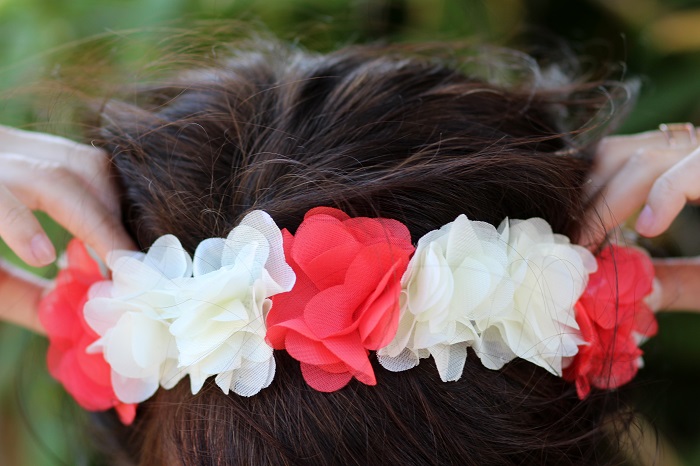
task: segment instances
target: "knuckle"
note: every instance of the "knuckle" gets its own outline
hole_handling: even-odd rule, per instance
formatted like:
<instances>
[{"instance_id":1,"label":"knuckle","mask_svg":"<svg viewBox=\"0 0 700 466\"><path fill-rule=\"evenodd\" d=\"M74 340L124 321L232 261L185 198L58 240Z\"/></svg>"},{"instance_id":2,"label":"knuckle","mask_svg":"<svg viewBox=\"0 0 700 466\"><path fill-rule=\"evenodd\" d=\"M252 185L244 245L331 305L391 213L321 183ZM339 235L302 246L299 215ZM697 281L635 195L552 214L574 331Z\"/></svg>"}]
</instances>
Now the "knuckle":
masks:
<instances>
[{"instance_id":1,"label":"knuckle","mask_svg":"<svg viewBox=\"0 0 700 466\"><path fill-rule=\"evenodd\" d=\"M636 166L641 167L647 167L655 163L659 158L663 157L662 150L654 148L650 148L648 149L640 149L635 152L630 159L630 163Z\"/></svg>"},{"instance_id":2,"label":"knuckle","mask_svg":"<svg viewBox=\"0 0 700 466\"><path fill-rule=\"evenodd\" d=\"M65 181L70 179L72 175L72 172L62 164L54 163L42 164L46 167L45 169L45 173L49 180L54 181Z\"/></svg>"},{"instance_id":3,"label":"knuckle","mask_svg":"<svg viewBox=\"0 0 700 466\"><path fill-rule=\"evenodd\" d=\"M36 160L32 164L31 169L33 174L39 178L42 182L55 184L56 182L61 183L70 180L73 174L66 166L60 163L54 161Z\"/></svg>"},{"instance_id":4,"label":"knuckle","mask_svg":"<svg viewBox=\"0 0 700 466\"><path fill-rule=\"evenodd\" d=\"M89 239L94 242L109 237L114 229L117 221L110 211L94 203L86 203L80 210L80 216L81 220L79 228L81 234L86 240Z\"/></svg>"},{"instance_id":5,"label":"knuckle","mask_svg":"<svg viewBox=\"0 0 700 466\"><path fill-rule=\"evenodd\" d=\"M26 230L26 224L32 214L29 208L22 204L18 204L8 209L5 213L2 220L4 225L8 228L18 231ZM18 228L23 227L25 228Z\"/></svg>"},{"instance_id":6,"label":"knuckle","mask_svg":"<svg viewBox=\"0 0 700 466\"><path fill-rule=\"evenodd\" d=\"M675 196L680 192L677 184L674 179L670 176L666 175L659 178L655 181L650 196L658 196L659 200L663 200L668 197Z\"/></svg>"}]
</instances>

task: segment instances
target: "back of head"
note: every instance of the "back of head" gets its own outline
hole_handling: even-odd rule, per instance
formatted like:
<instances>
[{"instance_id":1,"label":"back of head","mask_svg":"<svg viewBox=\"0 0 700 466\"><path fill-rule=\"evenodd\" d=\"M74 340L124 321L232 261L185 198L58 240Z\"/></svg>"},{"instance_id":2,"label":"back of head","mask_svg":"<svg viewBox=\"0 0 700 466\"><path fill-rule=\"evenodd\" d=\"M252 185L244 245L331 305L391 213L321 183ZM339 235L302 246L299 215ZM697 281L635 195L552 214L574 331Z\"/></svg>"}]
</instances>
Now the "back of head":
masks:
<instances>
[{"instance_id":1,"label":"back of head","mask_svg":"<svg viewBox=\"0 0 700 466\"><path fill-rule=\"evenodd\" d=\"M171 83L141 92L138 105L112 102L105 107L99 143L113 155L115 171L122 185L125 222L142 249L164 234L175 234L190 253L205 238L227 235L246 213L259 208L269 213L279 226L294 232L309 209L318 206L335 206L351 215L397 219L407 225L414 243L426 233L454 220L460 214L497 225L505 218L544 217L556 232L576 238L584 206L582 188L590 163L591 147L575 148L572 137L580 128L566 128L562 114L592 114L604 100L571 98L576 91L594 88L595 84L569 84L557 89L494 85L434 58L405 47L356 47L321 56L277 45L264 44L240 52L219 66L187 73ZM355 381L333 394L314 391L303 381L298 362L278 350L276 376L272 385L251 398L223 394L211 380L193 397L185 380L171 390L161 390L141 406L135 425L119 435L130 458L137 464L359 465L498 464L609 464L615 455L605 449L604 421L617 407L613 399L600 393L580 402L572 385L532 364L517 359L499 371L487 370L471 352L459 382L442 383L433 364L426 362L407 372L390 373L375 363L377 386L368 386Z\"/></svg>"}]
</instances>

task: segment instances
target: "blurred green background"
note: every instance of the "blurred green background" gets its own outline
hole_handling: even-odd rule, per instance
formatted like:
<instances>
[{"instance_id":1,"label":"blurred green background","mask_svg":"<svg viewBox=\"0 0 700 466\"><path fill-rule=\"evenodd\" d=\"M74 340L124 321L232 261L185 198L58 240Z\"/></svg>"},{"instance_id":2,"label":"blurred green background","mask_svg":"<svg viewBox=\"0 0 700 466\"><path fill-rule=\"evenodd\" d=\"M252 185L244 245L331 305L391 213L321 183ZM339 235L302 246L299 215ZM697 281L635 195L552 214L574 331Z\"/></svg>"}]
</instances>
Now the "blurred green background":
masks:
<instances>
[{"instance_id":1,"label":"blurred green background","mask_svg":"<svg viewBox=\"0 0 700 466\"><path fill-rule=\"evenodd\" d=\"M62 66L95 58L116 68L145 53L150 43L182 31L202 21L214 21L216 32L226 38L225 20L232 19L257 24L283 38L299 42L312 49L327 50L351 43L377 41L412 41L466 39L517 46L524 37L546 44L565 44L588 60L619 63L617 78L638 76L644 85L636 108L619 131L626 133L654 129L661 122L690 121L700 126L700 0L592 0L582 1L520 0L70 0L0 0L0 123L28 128L53 129L42 122L45 115L29 106L20 89L42 76L60 74ZM86 446L90 440L80 428L86 416L47 375L44 361L46 345L42 339L10 325L0 325L0 465L98 464ZM660 315L660 335L644 346L646 365L629 391L644 419L659 429L663 455L656 464L700 464L700 315ZM687 211L671 232L656 245L670 254L700 254L700 224L694 211ZM69 240L67 234L44 219L59 249ZM152 31L134 44L123 30ZM639 450L652 461L656 445L652 439ZM49 267L35 272L50 278L56 271ZM0 244L0 254L12 261L17 259ZM123 51L110 50L110 43Z\"/></svg>"}]
</instances>

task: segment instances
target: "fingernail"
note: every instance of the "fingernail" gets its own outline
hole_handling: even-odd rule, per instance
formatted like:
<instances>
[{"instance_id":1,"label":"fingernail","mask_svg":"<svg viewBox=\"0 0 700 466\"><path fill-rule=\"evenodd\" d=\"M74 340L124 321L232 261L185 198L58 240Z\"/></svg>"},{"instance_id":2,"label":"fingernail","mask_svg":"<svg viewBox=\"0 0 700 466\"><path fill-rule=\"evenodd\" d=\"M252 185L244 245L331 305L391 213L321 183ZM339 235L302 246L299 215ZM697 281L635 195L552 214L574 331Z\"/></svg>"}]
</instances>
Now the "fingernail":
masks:
<instances>
[{"instance_id":1,"label":"fingernail","mask_svg":"<svg viewBox=\"0 0 700 466\"><path fill-rule=\"evenodd\" d=\"M652 210L649 205L645 205L645 206L638 217L636 224L636 230L642 234L649 233L654 223L654 215Z\"/></svg>"},{"instance_id":2,"label":"fingernail","mask_svg":"<svg viewBox=\"0 0 700 466\"><path fill-rule=\"evenodd\" d=\"M47 237L43 234L36 234L31 241L31 250L34 257L39 264L47 265L55 261L56 257L55 248Z\"/></svg>"}]
</instances>

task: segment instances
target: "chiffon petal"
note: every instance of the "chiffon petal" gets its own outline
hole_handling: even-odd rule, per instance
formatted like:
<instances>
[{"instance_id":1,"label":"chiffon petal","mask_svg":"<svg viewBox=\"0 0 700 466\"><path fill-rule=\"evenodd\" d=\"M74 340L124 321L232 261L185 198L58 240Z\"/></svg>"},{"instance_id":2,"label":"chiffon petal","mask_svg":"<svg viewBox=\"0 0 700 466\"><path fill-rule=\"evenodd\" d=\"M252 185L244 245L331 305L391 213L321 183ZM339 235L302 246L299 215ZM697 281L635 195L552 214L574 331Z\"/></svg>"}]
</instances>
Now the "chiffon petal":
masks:
<instances>
[{"instance_id":1,"label":"chiffon petal","mask_svg":"<svg viewBox=\"0 0 700 466\"><path fill-rule=\"evenodd\" d=\"M290 292L276 296L267 318L268 328L266 339L275 349L286 349L291 356L300 361L305 380L312 387L322 391L333 391L344 387L353 377L364 384L375 384L376 380L368 355L368 350L376 348L392 340L398 326L398 306L400 291L400 278L408 265L408 258L413 250L407 228L396 221L360 217L351 219L340 210L328 208L317 208L308 212L294 236L284 232L284 246L290 257L289 262L297 276L296 284Z\"/></svg>"}]
</instances>

